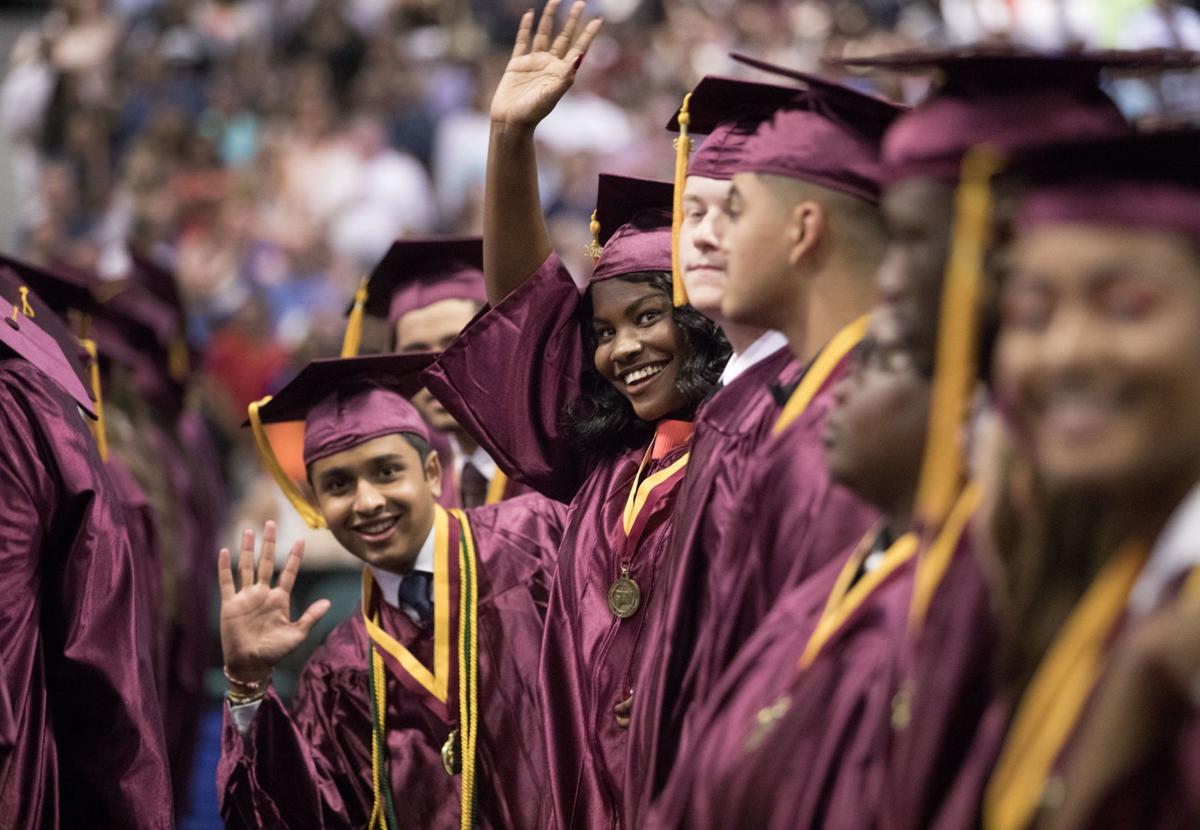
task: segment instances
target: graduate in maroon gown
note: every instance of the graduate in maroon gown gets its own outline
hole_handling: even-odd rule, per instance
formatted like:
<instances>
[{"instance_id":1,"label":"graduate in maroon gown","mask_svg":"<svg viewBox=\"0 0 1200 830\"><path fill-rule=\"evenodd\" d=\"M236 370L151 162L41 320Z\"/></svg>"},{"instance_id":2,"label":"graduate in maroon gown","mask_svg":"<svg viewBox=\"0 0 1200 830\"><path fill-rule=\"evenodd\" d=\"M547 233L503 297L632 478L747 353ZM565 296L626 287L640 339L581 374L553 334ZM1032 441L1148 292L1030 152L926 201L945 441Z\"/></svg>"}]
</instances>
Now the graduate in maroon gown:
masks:
<instances>
[{"instance_id":1,"label":"graduate in maroon gown","mask_svg":"<svg viewBox=\"0 0 1200 830\"><path fill-rule=\"evenodd\" d=\"M364 564L362 611L339 625L308 661L290 711L268 687L271 667L300 643L329 606L321 599L292 622L288 596L299 566L303 543L294 546L274 586L274 525L268 523L257 568L253 561L254 533L246 531L239 556L240 590L235 590L229 550L219 553L222 643L230 685L218 775L222 816L230 828L536 827L547 815L540 723L535 698L538 647L549 590L549 574L561 535L563 507L533 494L469 511L447 511L436 503L441 465L429 446L427 425L406 397L419 388L417 373L433 359L428 353L317 360L267 404L251 406L251 422L269 466L277 468L260 423L305 419L305 460L317 505L308 504L281 470L275 476L307 518L319 520Z\"/></svg>"},{"instance_id":2,"label":"graduate in maroon gown","mask_svg":"<svg viewBox=\"0 0 1200 830\"><path fill-rule=\"evenodd\" d=\"M714 611L704 603L708 569L736 503L733 496L744 474L743 465L771 429L778 412L773 385L790 382L800 372L781 333L725 321L719 312L726 281L724 256L720 246L721 213L742 149L759 124L798 93L798 89L709 76L690 93L686 105L668 126L683 133L679 141L686 142L689 133L707 136L687 165L685 180L676 182L679 235L676 269L676 302L684 301L720 325L734 351L722 374L719 388L696 412L688 471L675 507L674 529L665 576L669 599L646 608L658 647L650 656L651 665L633 694L628 765L625 784L627 824L638 827L640 812L649 804L673 764L682 719L691 704L689 662L706 618Z\"/></svg>"},{"instance_id":3,"label":"graduate in maroon gown","mask_svg":"<svg viewBox=\"0 0 1200 830\"><path fill-rule=\"evenodd\" d=\"M535 35L532 12L523 19L514 54L494 98L485 208L485 274L492 308L465 330L428 376L428 387L514 478L572 506L560 554L542 652L540 684L556 827L622 827L629 696L655 643L648 625L647 607L665 600L662 589L675 495L687 464L691 417L718 379L729 349L716 326L689 306L673 307L671 283L671 185L602 175L593 224L595 269L583 294L552 251L538 200L533 131L566 91L600 21L579 26L584 4L574 4L563 32L552 42L555 1L547 5Z\"/></svg>"},{"instance_id":4,"label":"graduate in maroon gown","mask_svg":"<svg viewBox=\"0 0 1200 830\"><path fill-rule=\"evenodd\" d=\"M771 425L772 436L758 447L735 498L737 507L710 568L703 607L711 608L691 662L691 692L698 701L714 689L718 678L782 592L800 584L861 537L875 519L875 510L830 479L824 463L823 425L837 380L843 375L866 326L865 314L873 301L873 279L885 239L876 204L879 191L878 143L884 129L900 111L896 106L830 82L771 67L806 81L809 87L759 127L744 149L726 206L722 243L727 258L728 282L722 305L726 318L782 330L796 361L806 367Z\"/></svg>"},{"instance_id":5,"label":"graduate in maroon gown","mask_svg":"<svg viewBox=\"0 0 1200 830\"><path fill-rule=\"evenodd\" d=\"M79 408L95 413L79 357L79 342L22 280L23 265L8 259L0 270L0 309L5 321L0 337L1 479L4 483L2 557L6 613L0 639L8 696L17 728L0 793L0 825L13 828L102 827L173 827L171 787L154 676L153 647L146 637L136 558L125 527L125 517Z\"/></svg>"},{"instance_id":6,"label":"graduate in maroon gown","mask_svg":"<svg viewBox=\"0 0 1200 830\"><path fill-rule=\"evenodd\" d=\"M1194 415L1200 401L1200 220L1200 167L1195 150L1200 134L1192 129L1061 146L1019 163L1022 176L1033 181L1017 212L1001 300L1002 315L996 350L996 384L1015 437L1048 491L1082 493L1105 522L1089 548L1014 551L1004 557L1012 621L1010 688L1018 704L984 797L984 826L999 828L1105 826L1194 827L1200 819L1200 731L1194 701L1166 706L1151 693L1165 681L1144 661L1129 662L1124 652L1142 650L1158 623L1157 612L1176 598L1192 604L1200 594L1200 565L1194 533L1200 465L1200 435ZM1125 712L1114 701L1130 702L1129 683L1142 683L1147 711ZM1028 609L1070 608L1052 630ZM1139 746L1133 722L1153 720L1158 740Z\"/></svg>"},{"instance_id":7,"label":"graduate in maroon gown","mask_svg":"<svg viewBox=\"0 0 1200 830\"><path fill-rule=\"evenodd\" d=\"M869 336L855 356L855 368L835 386L836 404L825 425L830 473L880 509L885 517L852 548L781 599L753 635L694 720L674 775L656 808L652 825L663 827L866 827L880 809L898 648L907 627L918 543L913 514L925 441L930 393L929 365L919 365L905 345L895 318L884 309L874 315ZM944 533L931 546L942 554L960 544L977 497L973 490L961 498Z\"/></svg>"},{"instance_id":8,"label":"graduate in maroon gown","mask_svg":"<svg viewBox=\"0 0 1200 830\"><path fill-rule=\"evenodd\" d=\"M487 296L483 276L483 246L480 237L445 237L397 240L357 292L341 354L347 357L358 353L364 316L386 321L388 328L388 350L396 352L439 351L447 347L486 304ZM491 458L426 389L415 393L413 401L433 430L431 437L442 461L446 481L439 502L445 507L475 507L530 492L528 488L510 480Z\"/></svg>"},{"instance_id":9,"label":"graduate in maroon gown","mask_svg":"<svg viewBox=\"0 0 1200 830\"><path fill-rule=\"evenodd\" d=\"M930 98L897 120L884 137L882 157L887 183L881 203L891 236L878 279L881 301L897 316L920 359L932 365L941 358L940 343L963 343L943 327L994 319L994 309L973 307L942 319L942 294L954 222L954 195L968 149L983 142L1004 153L1090 134L1124 134L1130 128L1099 85L1100 68L1153 64L1146 55L1035 55L1009 50L981 49L970 51L904 53L851 63L905 72L938 70L944 81ZM903 648L885 812L879 818L886 827L917 829L931 826L940 811L947 828L974 824L978 792L995 751L996 723L1004 720L1004 700L993 698L996 688L996 629L989 586L977 551L965 545L944 563L922 551L920 585ZM945 480L940 489L955 488L964 471L955 434L930 443L924 470ZM937 530L946 510L944 494L941 507L924 509L919 517L925 538ZM964 400L940 403L951 411L966 411ZM991 337L985 324L981 347L986 353ZM960 792L946 800L956 779ZM965 365L969 385L975 369Z\"/></svg>"}]
</instances>

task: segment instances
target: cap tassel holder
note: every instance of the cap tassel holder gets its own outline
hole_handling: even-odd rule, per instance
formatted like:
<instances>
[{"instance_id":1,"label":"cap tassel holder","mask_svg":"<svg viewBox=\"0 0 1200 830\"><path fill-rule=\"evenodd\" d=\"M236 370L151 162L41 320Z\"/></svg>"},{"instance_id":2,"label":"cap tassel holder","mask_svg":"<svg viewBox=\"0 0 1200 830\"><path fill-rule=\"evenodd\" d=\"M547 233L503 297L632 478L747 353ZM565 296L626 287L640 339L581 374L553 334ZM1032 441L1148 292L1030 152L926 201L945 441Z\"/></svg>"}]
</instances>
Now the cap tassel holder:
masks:
<instances>
[{"instance_id":1,"label":"cap tassel holder","mask_svg":"<svg viewBox=\"0 0 1200 830\"><path fill-rule=\"evenodd\" d=\"M340 357L357 357L360 351L365 311L365 304L368 298L368 277L363 276L355 293L354 302L346 327Z\"/></svg>"},{"instance_id":2,"label":"cap tassel holder","mask_svg":"<svg viewBox=\"0 0 1200 830\"><path fill-rule=\"evenodd\" d=\"M78 340L89 356L89 372L91 391L94 398L94 405L96 420L90 425L96 441L98 451L102 461L107 462L109 457L102 391L100 368L97 345L95 341L86 336L80 336ZM86 334L87 325L83 326Z\"/></svg>"},{"instance_id":3,"label":"cap tassel holder","mask_svg":"<svg viewBox=\"0 0 1200 830\"><path fill-rule=\"evenodd\" d=\"M683 278L680 247L680 240L683 221L683 200L692 142L688 134L690 119L689 105L693 94L689 92L684 98L677 117L679 133L674 142L676 154L675 162L671 241L673 302L676 307L685 305L689 302Z\"/></svg>"},{"instance_id":4,"label":"cap tassel holder","mask_svg":"<svg viewBox=\"0 0 1200 830\"><path fill-rule=\"evenodd\" d=\"M601 225L598 219L598 211L594 210L590 217L589 229L592 239L585 248L585 252L592 260L594 265L599 259L603 250L600 242Z\"/></svg>"},{"instance_id":5,"label":"cap tassel holder","mask_svg":"<svg viewBox=\"0 0 1200 830\"><path fill-rule=\"evenodd\" d=\"M979 334L979 299L982 285L984 262L992 231L993 198L990 185L992 177L1003 168L1003 157L991 145L977 145L967 152L962 160L960 182L956 192L954 230L942 294L927 438L917 499L917 516L927 531L938 528L948 513L960 489L966 465L961 440L962 425L973 393Z\"/></svg>"},{"instance_id":6,"label":"cap tassel holder","mask_svg":"<svg viewBox=\"0 0 1200 830\"><path fill-rule=\"evenodd\" d=\"M308 500L283 469L271 446L262 423L259 409L271 401L271 396L267 396L260 400L252 403L248 407L248 417L257 449L264 463L285 496L310 528L317 529L326 527L323 516Z\"/></svg>"}]
</instances>

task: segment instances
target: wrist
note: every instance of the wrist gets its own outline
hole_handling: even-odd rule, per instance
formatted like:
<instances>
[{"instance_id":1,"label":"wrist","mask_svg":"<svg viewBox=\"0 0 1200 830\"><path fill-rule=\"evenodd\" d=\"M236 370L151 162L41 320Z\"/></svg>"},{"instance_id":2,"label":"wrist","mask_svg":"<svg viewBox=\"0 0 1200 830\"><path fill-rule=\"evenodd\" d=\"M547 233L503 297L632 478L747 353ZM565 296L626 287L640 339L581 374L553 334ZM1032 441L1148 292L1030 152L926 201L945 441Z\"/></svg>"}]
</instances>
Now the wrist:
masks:
<instances>
[{"instance_id":1,"label":"wrist","mask_svg":"<svg viewBox=\"0 0 1200 830\"><path fill-rule=\"evenodd\" d=\"M502 118L491 118L491 131L493 140L504 141L531 141L538 122L524 122L514 121Z\"/></svg>"},{"instance_id":2,"label":"wrist","mask_svg":"<svg viewBox=\"0 0 1200 830\"><path fill-rule=\"evenodd\" d=\"M254 667L227 663L223 668L223 672L231 691L240 695L250 695L264 692L270 682L272 671L271 667Z\"/></svg>"}]
</instances>

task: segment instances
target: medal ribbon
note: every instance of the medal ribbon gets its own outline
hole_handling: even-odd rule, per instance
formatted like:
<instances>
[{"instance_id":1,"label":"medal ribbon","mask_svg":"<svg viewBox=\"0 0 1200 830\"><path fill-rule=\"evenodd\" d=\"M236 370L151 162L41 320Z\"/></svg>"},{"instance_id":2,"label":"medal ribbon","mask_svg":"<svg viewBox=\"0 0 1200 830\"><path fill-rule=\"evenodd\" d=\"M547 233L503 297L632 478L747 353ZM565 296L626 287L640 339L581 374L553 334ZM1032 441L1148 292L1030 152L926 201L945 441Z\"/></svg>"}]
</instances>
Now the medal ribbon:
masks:
<instances>
[{"instance_id":1,"label":"medal ribbon","mask_svg":"<svg viewBox=\"0 0 1200 830\"><path fill-rule=\"evenodd\" d=\"M1040 664L1015 713L1004 747L987 787L984 799L984 827L988 830L1021 830L1029 825L1039 807L1044 787L1103 669L1105 645L1125 607L1127 599L1148 555L1145 544L1128 541L1110 558L1072 612Z\"/></svg>"},{"instance_id":2,"label":"medal ribbon","mask_svg":"<svg viewBox=\"0 0 1200 830\"><path fill-rule=\"evenodd\" d=\"M982 489L972 482L965 487L948 515L945 523L927 552L922 553L918 561L909 616L909 635L915 635L922 627L934 594L944 577L954 553L970 519L977 509L982 497Z\"/></svg>"},{"instance_id":3,"label":"medal ribbon","mask_svg":"<svg viewBox=\"0 0 1200 830\"><path fill-rule=\"evenodd\" d=\"M451 733L450 741L457 737L462 779L461 828L467 830L476 827L476 765L478 725L478 601L477 556L474 537L466 513L454 509L453 514L460 525L458 599L458 673L459 727ZM449 689L446 675L435 670L434 676L404 647L384 632L365 613L371 606L374 582L368 569L364 569L364 619L371 634L369 688L372 717L372 781L374 802L367 830L398 830L391 787L386 742L386 668L382 652L387 651L423 688L436 697L438 688ZM435 518L435 667L441 644L440 632L449 632L449 580L441 581L440 575L447 575L449 529L447 512L437 506ZM378 638L370 626L374 626L391 644ZM419 674L412 671L410 661L420 669ZM444 704L448 695L444 694L438 700Z\"/></svg>"},{"instance_id":4,"label":"medal ribbon","mask_svg":"<svg viewBox=\"0 0 1200 830\"><path fill-rule=\"evenodd\" d=\"M872 530L843 567L828 598L826 606L808 642L800 660L800 669L806 669L811 665L825 646L873 591L899 567L913 557L917 549L917 537L911 533L907 533L898 538L887 550L879 567L854 581L864 559L870 553L877 530Z\"/></svg>"},{"instance_id":5,"label":"medal ribbon","mask_svg":"<svg viewBox=\"0 0 1200 830\"><path fill-rule=\"evenodd\" d=\"M779 434L806 411L810 403L823 388L831 375L844 359L861 341L865 335L869 316L864 315L840 330L821 350L785 405L772 430L772 434Z\"/></svg>"}]
</instances>

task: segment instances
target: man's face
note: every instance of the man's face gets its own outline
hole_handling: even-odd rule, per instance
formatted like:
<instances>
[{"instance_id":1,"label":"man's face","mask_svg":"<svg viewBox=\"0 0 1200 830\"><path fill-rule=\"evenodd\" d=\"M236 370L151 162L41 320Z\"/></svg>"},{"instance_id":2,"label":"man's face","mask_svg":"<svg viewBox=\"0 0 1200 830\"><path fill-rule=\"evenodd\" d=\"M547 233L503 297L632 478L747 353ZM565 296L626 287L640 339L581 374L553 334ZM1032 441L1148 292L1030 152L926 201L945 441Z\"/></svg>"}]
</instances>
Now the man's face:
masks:
<instances>
[{"instance_id":1,"label":"man's face","mask_svg":"<svg viewBox=\"0 0 1200 830\"><path fill-rule=\"evenodd\" d=\"M405 573L410 570L432 526L436 500L441 491L440 468L436 453L431 452L423 465L417 451L402 434L392 434L370 440L345 451L314 462L309 471L309 479L317 498L317 504L335 538L345 549L364 562L395 573Z\"/></svg>"},{"instance_id":2,"label":"man's face","mask_svg":"<svg viewBox=\"0 0 1200 830\"><path fill-rule=\"evenodd\" d=\"M680 234L680 253L684 284L688 295L689 304L710 318L719 318L727 280L725 255L721 248L720 229L723 225L722 216L731 182L697 176L689 176L686 181L683 202L683 222Z\"/></svg>"},{"instance_id":3,"label":"man's face","mask_svg":"<svg viewBox=\"0 0 1200 830\"><path fill-rule=\"evenodd\" d=\"M920 360L932 361L936 341L942 282L946 264L953 220L953 189L948 183L926 178L903 181L889 188L882 199L881 206L888 233L888 247L877 274L880 303L891 310L902 327L902 335L908 340Z\"/></svg>"},{"instance_id":4,"label":"man's face","mask_svg":"<svg viewBox=\"0 0 1200 830\"><path fill-rule=\"evenodd\" d=\"M788 221L791 212L781 197L766 182L763 176L753 173L738 173L733 179L719 231L726 262L728 278L722 305L722 315L733 322L765 328L784 329L795 304L797 292L804 290L788 261L794 235L789 232Z\"/></svg>"},{"instance_id":5,"label":"man's face","mask_svg":"<svg viewBox=\"0 0 1200 830\"><path fill-rule=\"evenodd\" d=\"M1009 273L1001 296L1001 327L996 350L997 393L1015 418L1018 434L1027 441L1039 470L1052 485L1128 495L1185 476L1190 487L1200 463L1200 256L1184 239L1160 233L1082 224L1058 224L1037 228L1018 236L1010 252Z\"/></svg>"},{"instance_id":6,"label":"man's face","mask_svg":"<svg viewBox=\"0 0 1200 830\"><path fill-rule=\"evenodd\" d=\"M448 347L474 317L480 308L476 302L465 299L446 299L407 313L398 320L394 328L395 352L428 351L440 352ZM412 398L412 402L429 425L441 432L456 432L459 426L441 404L424 388Z\"/></svg>"}]
</instances>

